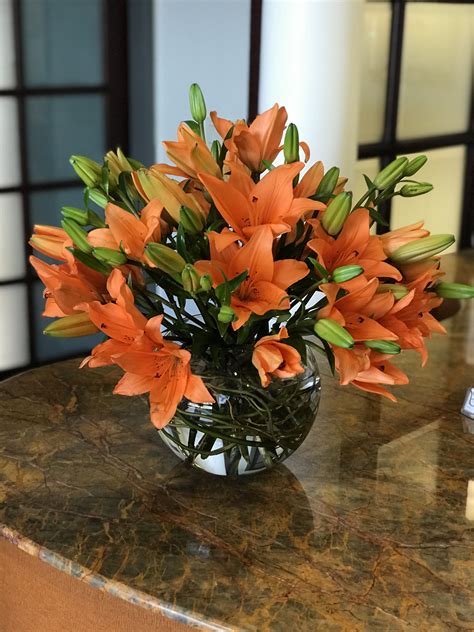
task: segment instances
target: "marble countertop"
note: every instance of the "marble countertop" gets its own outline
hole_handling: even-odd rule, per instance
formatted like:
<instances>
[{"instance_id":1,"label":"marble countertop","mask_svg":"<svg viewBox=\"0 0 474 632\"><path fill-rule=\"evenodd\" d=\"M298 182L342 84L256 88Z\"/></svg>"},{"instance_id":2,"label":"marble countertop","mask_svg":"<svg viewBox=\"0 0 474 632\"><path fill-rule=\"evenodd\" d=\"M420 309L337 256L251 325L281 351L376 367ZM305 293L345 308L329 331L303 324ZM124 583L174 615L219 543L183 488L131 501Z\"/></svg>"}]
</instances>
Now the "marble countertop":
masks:
<instances>
[{"instance_id":1,"label":"marble countertop","mask_svg":"<svg viewBox=\"0 0 474 632\"><path fill-rule=\"evenodd\" d=\"M324 368L321 411L308 438L296 454L274 470L240 480L230 480L187 468L164 446L148 419L144 400L111 395L117 376L116 369L78 370L78 360L45 366L0 383L0 534L23 550L104 591L204 630L288 631L389 630L474 630L474 433L474 424L459 414L466 388L474 384L474 300L445 322L450 335L431 340L429 366L422 371L417 354L407 354L399 363L413 378L409 386L397 389L398 406L348 387L339 387ZM474 283L474 257L446 256L447 279Z\"/></svg>"}]
</instances>

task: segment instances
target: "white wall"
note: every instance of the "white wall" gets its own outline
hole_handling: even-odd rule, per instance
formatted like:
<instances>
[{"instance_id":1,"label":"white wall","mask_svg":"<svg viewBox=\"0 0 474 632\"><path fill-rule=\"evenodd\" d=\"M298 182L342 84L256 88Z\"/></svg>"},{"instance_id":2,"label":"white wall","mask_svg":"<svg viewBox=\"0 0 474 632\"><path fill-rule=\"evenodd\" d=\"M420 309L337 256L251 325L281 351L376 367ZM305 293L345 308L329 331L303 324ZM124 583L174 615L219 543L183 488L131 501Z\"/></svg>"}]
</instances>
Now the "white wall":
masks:
<instances>
[{"instance_id":1,"label":"white wall","mask_svg":"<svg viewBox=\"0 0 474 632\"><path fill-rule=\"evenodd\" d=\"M250 38L250 0L154 0L154 46L155 150L156 158L162 162L165 158L161 140L174 140L179 122L189 118L188 91L189 85L194 82L199 83L204 93L208 108L217 110L221 116L232 119L247 117Z\"/></svg>"}]
</instances>

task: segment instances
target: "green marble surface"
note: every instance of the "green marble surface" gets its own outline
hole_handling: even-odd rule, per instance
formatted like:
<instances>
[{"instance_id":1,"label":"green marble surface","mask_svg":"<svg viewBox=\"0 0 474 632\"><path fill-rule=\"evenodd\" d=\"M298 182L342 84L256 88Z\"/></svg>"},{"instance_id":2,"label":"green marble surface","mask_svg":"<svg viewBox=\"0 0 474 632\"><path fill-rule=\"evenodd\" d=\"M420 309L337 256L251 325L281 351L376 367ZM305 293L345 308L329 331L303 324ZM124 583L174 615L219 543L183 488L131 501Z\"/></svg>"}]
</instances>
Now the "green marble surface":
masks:
<instances>
[{"instance_id":1,"label":"green marble surface","mask_svg":"<svg viewBox=\"0 0 474 632\"><path fill-rule=\"evenodd\" d=\"M111 395L119 373L114 369L78 370L78 360L46 366L0 383L0 534L29 553L105 591L205 630L288 631L393 630L474 630L474 433L474 428L459 413L467 386L474 385L474 300L445 322L450 335L431 340L429 366L422 370L415 354L404 356L399 364L410 374L411 384L397 389L398 405L347 387L339 387L323 365L322 407L307 441L284 465L255 476L234 481L189 469L168 451L147 418L146 401ZM473 257L446 257L447 280L474 281Z\"/></svg>"}]
</instances>

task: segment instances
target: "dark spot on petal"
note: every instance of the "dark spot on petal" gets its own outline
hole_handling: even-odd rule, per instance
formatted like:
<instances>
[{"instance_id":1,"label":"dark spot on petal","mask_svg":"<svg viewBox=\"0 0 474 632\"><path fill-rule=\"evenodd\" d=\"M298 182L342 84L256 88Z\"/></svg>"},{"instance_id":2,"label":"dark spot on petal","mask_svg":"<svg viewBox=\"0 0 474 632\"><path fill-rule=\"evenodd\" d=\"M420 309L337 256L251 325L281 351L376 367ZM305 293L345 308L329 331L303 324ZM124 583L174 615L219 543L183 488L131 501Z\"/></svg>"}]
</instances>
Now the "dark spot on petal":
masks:
<instances>
[{"instance_id":1,"label":"dark spot on petal","mask_svg":"<svg viewBox=\"0 0 474 632\"><path fill-rule=\"evenodd\" d=\"M365 319L363 317L359 316L358 319L357 318L359 324L363 323Z\"/></svg>"},{"instance_id":2,"label":"dark spot on petal","mask_svg":"<svg viewBox=\"0 0 474 632\"><path fill-rule=\"evenodd\" d=\"M256 196L252 196L252 202L254 203L258 201L258 197Z\"/></svg>"},{"instance_id":3,"label":"dark spot on petal","mask_svg":"<svg viewBox=\"0 0 474 632\"><path fill-rule=\"evenodd\" d=\"M106 329L107 327L108 326L104 323L101 323L100 328L101 329Z\"/></svg>"}]
</instances>

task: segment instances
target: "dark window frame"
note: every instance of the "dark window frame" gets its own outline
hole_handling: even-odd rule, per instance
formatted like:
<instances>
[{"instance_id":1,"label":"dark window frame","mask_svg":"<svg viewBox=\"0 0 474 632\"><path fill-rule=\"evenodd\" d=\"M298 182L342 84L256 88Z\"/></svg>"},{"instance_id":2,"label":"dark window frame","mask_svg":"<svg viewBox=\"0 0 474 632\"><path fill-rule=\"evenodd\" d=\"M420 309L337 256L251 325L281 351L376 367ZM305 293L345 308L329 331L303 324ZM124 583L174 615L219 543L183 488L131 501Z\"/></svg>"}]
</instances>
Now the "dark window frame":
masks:
<instances>
[{"instance_id":1,"label":"dark window frame","mask_svg":"<svg viewBox=\"0 0 474 632\"><path fill-rule=\"evenodd\" d=\"M34 285L38 278L28 261L32 249L27 244L32 231L29 195L37 191L46 191L62 188L76 188L82 185L77 178L30 183L27 160L28 148L25 105L29 96L99 94L105 96L106 146L113 148L120 145L126 153L129 145L128 105L127 0L101 0L102 4L101 8L103 32L104 83L94 86L70 85L29 87L25 84L24 73L24 54L22 36L22 25L23 11L22 0L11 0L13 9L13 22L15 58L16 88L0 90L0 97L12 97L16 99L18 114L18 133L20 152L20 185L0 188L0 193L19 193L21 197L26 264L26 273L20 277L0 281L0 288L17 284L26 287L28 318L29 364L0 372L0 379L44 363L39 360L36 347L34 325ZM76 356L78 353L58 356L58 360Z\"/></svg>"}]
</instances>

